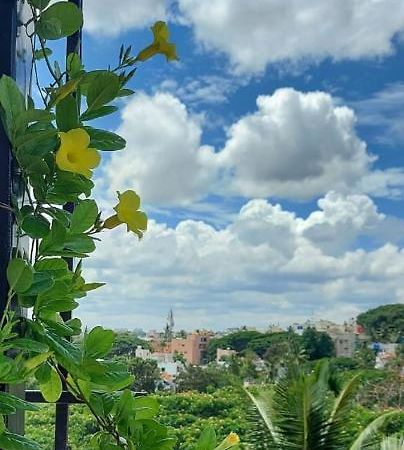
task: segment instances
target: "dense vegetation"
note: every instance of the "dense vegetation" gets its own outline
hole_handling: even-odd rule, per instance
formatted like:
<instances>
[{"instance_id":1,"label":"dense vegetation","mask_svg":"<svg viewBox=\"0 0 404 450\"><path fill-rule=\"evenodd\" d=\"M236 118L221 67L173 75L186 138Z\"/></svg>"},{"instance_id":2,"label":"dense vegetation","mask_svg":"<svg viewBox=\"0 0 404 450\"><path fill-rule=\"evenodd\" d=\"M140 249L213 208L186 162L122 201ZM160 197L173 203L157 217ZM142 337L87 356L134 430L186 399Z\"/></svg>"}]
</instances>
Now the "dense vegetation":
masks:
<instances>
[{"instance_id":1,"label":"dense vegetation","mask_svg":"<svg viewBox=\"0 0 404 450\"><path fill-rule=\"evenodd\" d=\"M298 347L305 352L310 360L315 360L321 358L334 356L335 352L334 344L331 338L325 333L316 331L314 328L308 328L304 331L302 336L297 335L293 331L289 331L273 333L263 333L256 331L240 331L226 335L220 338L212 339L209 343L207 352L209 361L213 361L216 357L216 352L218 348L234 350L239 353L244 354L249 351L253 352L260 357L271 361L275 357L284 355L287 350L293 347Z\"/></svg>"},{"instance_id":2,"label":"dense vegetation","mask_svg":"<svg viewBox=\"0 0 404 450\"><path fill-rule=\"evenodd\" d=\"M391 342L404 343L404 304L393 304L389 305L384 305L367 311L359 315L357 319L358 324L362 325L373 340L381 342Z\"/></svg>"}]
</instances>

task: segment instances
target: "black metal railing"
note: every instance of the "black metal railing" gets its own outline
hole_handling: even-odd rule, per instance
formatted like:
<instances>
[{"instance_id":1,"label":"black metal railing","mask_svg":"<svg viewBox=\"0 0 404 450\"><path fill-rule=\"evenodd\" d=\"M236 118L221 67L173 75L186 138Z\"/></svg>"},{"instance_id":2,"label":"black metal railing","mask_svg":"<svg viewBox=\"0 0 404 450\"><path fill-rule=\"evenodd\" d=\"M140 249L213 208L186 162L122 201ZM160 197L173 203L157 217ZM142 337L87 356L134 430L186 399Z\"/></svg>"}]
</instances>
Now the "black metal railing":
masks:
<instances>
[{"instance_id":1,"label":"black metal railing","mask_svg":"<svg viewBox=\"0 0 404 450\"><path fill-rule=\"evenodd\" d=\"M18 80L18 64L22 64L17 59L18 40L23 38L18 20L20 8L24 6L22 0L0 0L0 76L4 74L12 77ZM4 312L8 289L6 274L6 269L13 250L13 219L11 214L8 210L0 209L0 315ZM14 181L12 156L9 142L0 123L0 203L9 204L13 190ZM69 405L80 403L70 392L64 389L60 398L56 404L54 450L68 450L68 431ZM23 386L18 389L20 395L29 401L39 403L47 403L39 390L25 390ZM81 54L81 30L67 39L66 56L73 51ZM19 416L10 420L8 426L13 431L19 433L24 432L24 417ZM82 9L82 0L67 0L74 3ZM28 85L21 79L20 86L24 91ZM71 318L71 313L66 313L62 319L67 320ZM71 210L73 205L65 205L67 209ZM67 261L72 268L73 260Z\"/></svg>"}]
</instances>

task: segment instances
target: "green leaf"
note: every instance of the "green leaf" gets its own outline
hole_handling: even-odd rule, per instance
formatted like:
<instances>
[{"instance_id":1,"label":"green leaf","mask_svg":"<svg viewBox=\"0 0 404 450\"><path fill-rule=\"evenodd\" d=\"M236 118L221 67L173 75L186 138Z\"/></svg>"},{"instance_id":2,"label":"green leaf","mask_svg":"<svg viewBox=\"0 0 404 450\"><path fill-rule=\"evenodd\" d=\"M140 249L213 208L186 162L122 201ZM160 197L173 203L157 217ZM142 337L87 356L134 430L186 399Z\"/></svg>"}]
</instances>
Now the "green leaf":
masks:
<instances>
[{"instance_id":1,"label":"green leaf","mask_svg":"<svg viewBox=\"0 0 404 450\"><path fill-rule=\"evenodd\" d=\"M57 177L53 186L49 191L46 198L49 203L54 203L63 204L69 201L76 202L79 195L83 193L87 196L89 196L94 185L92 181L81 175L65 171L57 171Z\"/></svg>"},{"instance_id":2,"label":"green leaf","mask_svg":"<svg viewBox=\"0 0 404 450\"><path fill-rule=\"evenodd\" d=\"M107 330L101 327L102 326L97 326L85 335L83 344L85 353L87 357L96 358L101 358L107 355L111 351L114 341L115 337L115 333L111 330Z\"/></svg>"},{"instance_id":3,"label":"green leaf","mask_svg":"<svg viewBox=\"0 0 404 450\"><path fill-rule=\"evenodd\" d=\"M61 100L56 104L56 120L59 130L65 132L75 128L79 127L78 109L77 100L71 93Z\"/></svg>"},{"instance_id":4,"label":"green leaf","mask_svg":"<svg viewBox=\"0 0 404 450\"><path fill-rule=\"evenodd\" d=\"M87 101L88 109L92 110L97 109L115 99L118 93L120 86L119 77L115 74L111 72L107 71L100 71L95 77L89 86L87 94Z\"/></svg>"},{"instance_id":5,"label":"green leaf","mask_svg":"<svg viewBox=\"0 0 404 450\"><path fill-rule=\"evenodd\" d=\"M51 231L48 235L44 237L40 244L39 249L39 253L42 255L51 256L50 253L54 251L62 250L66 237L67 230L61 223L56 220L54 220L52 224Z\"/></svg>"},{"instance_id":6,"label":"green leaf","mask_svg":"<svg viewBox=\"0 0 404 450\"><path fill-rule=\"evenodd\" d=\"M6 432L0 435L0 447L4 450L43 450L40 445L36 443L30 439L13 433Z\"/></svg>"},{"instance_id":7,"label":"green leaf","mask_svg":"<svg viewBox=\"0 0 404 450\"><path fill-rule=\"evenodd\" d=\"M51 352L47 352L45 353L41 353L25 361L24 364L25 369L30 372L34 369L35 369L46 361L53 353Z\"/></svg>"},{"instance_id":8,"label":"green leaf","mask_svg":"<svg viewBox=\"0 0 404 450\"><path fill-rule=\"evenodd\" d=\"M44 216L40 215L29 215L24 218L21 226L22 230L33 239L37 239L45 237L50 231L50 224L48 220Z\"/></svg>"},{"instance_id":9,"label":"green leaf","mask_svg":"<svg viewBox=\"0 0 404 450\"><path fill-rule=\"evenodd\" d=\"M17 348L28 352L40 353L47 352L49 349L47 345L37 341L31 339L25 338L20 338L10 341L10 344L12 344L13 348Z\"/></svg>"},{"instance_id":10,"label":"green leaf","mask_svg":"<svg viewBox=\"0 0 404 450\"><path fill-rule=\"evenodd\" d=\"M37 406L9 393L0 391L0 405L7 405L7 404L11 406L16 410L36 411L40 409Z\"/></svg>"},{"instance_id":11,"label":"green leaf","mask_svg":"<svg viewBox=\"0 0 404 450\"><path fill-rule=\"evenodd\" d=\"M28 290L32 284L33 280L33 272L32 268L28 263L28 262L20 258L13 258L9 263L7 269L7 278L10 288L11 289L18 293L22 293Z\"/></svg>"},{"instance_id":12,"label":"green leaf","mask_svg":"<svg viewBox=\"0 0 404 450\"><path fill-rule=\"evenodd\" d=\"M42 394L46 401L51 403L55 402L59 399L62 392L62 383L59 375L56 370L52 368L50 374L49 380L39 384L40 389Z\"/></svg>"},{"instance_id":13,"label":"green leaf","mask_svg":"<svg viewBox=\"0 0 404 450\"><path fill-rule=\"evenodd\" d=\"M96 247L93 239L89 236L85 234L72 234L67 237L65 244L65 249L76 253L85 254L90 253L94 251Z\"/></svg>"},{"instance_id":14,"label":"green leaf","mask_svg":"<svg viewBox=\"0 0 404 450\"><path fill-rule=\"evenodd\" d=\"M49 258L40 260L35 263L34 268L37 272L49 272L52 276L56 278L65 276L68 270L68 266L66 261L60 258Z\"/></svg>"},{"instance_id":15,"label":"green leaf","mask_svg":"<svg viewBox=\"0 0 404 450\"><path fill-rule=\"evenodd\" d=\"M134 403L136 414L136 420L145 419L151 419L157 416L159 409L159 404L156 398L148 397L134 397Z\"/></svg>"},{"instance_id":16,"label":"green leaf","mask_svg":"<svg viewBox=\"0 0 404 450\"><path fill-rule=\"evenodd\" d=\"M41 293L50 289L54 285L54 281L52 277L49 273L42 272L34 273L33 282L30 288L21 295L24 296L35 296Z\"/></svg>"},{"instance_id":17,"label":"green leaf","mask_svg":"<svg viewBox=\"0 0 404 450\"><path fill-rule=\"evenodd\" d=\"M65 322L65 325L72 329L74 333L74 335L80 335L81 333L82 325L81 320L77 318L73 318Z\"/></svg>"},{"instance_id":18,"label":"green leaf","mask_svg":"<svg viewBox=\"0 0 404 450\"><path fill-rule=\"evenodd\" d=\"M90 146L103 151L114 151L123 149L126 145L126 141L120 136L115 133L90 127L84 127L87 132L90 136Z\"/></svg>"},{"instance_id":19,"label":"green leaf","mask_svg":"<svg viewBox=\"0 0 404 450\"><path fill-rule=\"evenodd\" d=\"M3 434L6 430L5 420L3 416L0 416L0 434Z\"/></svg>"},{"instance_id":20,"label":"green leaf","mask_svg":"<svg viewBox=\"0 0 404 450\"><path fill-rule=\"evenodd\" d=\"M82 289L87 292L90 291L97 289L105 285L107 283L100 283L94 282L96 283L87 283L82 286Z\"/></svg>"},{"instance_id":21,"label":"green leaf","mask_svg":"<svg viewBox=\"0 0 404 450\"><path fill-rule=\"evenodd\" d=\"M14 133L14 124L18 117L25 109L25 103L24 98L15 81L10 77L3 75L0 79L0 104L3 111L4 125L9 139L12 140Z\"/></svg>"},{"instance_id":22,"label":"green leaf","mask_svg":"<svg viewBox=\"0 0 404 450\"><path fill-rule=\"evenodd\" d=\"M58 103L65 98L70 94L74 93L77 89L83 76L82 74L75 78L70 80L64 84L55 89L51 90L51 99L49 105L50 107Z\"/></svg>"},{"instance_id":23,"label":"green leaf","mask_svg":"<svg viewBox=\"0 0 404 450\"><path fill-rule=\"evenodd\" d=\"M44 362L47 360L43 360L43 363L38 367L37 365L37 369L35 372L35 377L38 382L43 384L49 381L51 376L51 372L52 368L48 362Z\"/></svg>"},{"instance_id":24,"label":"green leaf","mask_svg":"<svg viewBox=\"0 0 404 450\"><path fill-rule=\"evenodd\" d=\"M97 414L103 417L107 416L111 411L114 405L114 396L110 394L106 393L100 393L92 392L89 399L90 404L94 410Z\"/></svg>"},{"instance_id":25,"label":"green leaf","mask_svg":"<svg viewBox=\"0 0 404 450\"><path fill-rule=\"evenodd\" d=\"M30 145L28 146L36 145L40 143L45 140L53 138L57 135L57 130L53 128L52 129L42 130L36 130L32 131L28 130L27 132L17 136L15 140L15 144L17 147Z\"/></svg>"},{"instance_id":26,"label":"green leaf","mask_svg":"<svg viewBox=\"0 0 404 450\"><path fill-rule=\"evenodd\" d=\"M86 121L105 116L113 113L117 111L118 111L119 108L115 106L111 105L107 105L91 111L86 111L81 115L80 120Z\"/></svg>"},{"instance_id":27,"label":"green leaf","mask_svg":"<svg viewBox=\"0 0 404 450\"><path fill-rule=\"evenodd\" d=\"M52 51L50 48L45 48L43 49L39 49L34 52L34 59L36 60L40 60L45 58L51 56L53 52Z\"/></svg>"},{"instance_id":28,"label":"green leaf","mask_svg":"<svg viewBox=\"0 0 404 450\"><path fill-rule=\"evenodd\" d=\"M63 323L50 320L45 320L47 319L41 318L42 322L46 324L51 330L59 336L63 337L68 336L73 336L77 334L75 329L74 329L66 324L68 323Z\"/></svg>"},{"instance_id":29,"label":"green leaf","mask_svg":"<svg viewBox=\"0 0 404 450\"><path fill-rule=\"evenodd\" d=\"M93 200L87 199L79 202L75 207L73 213L71 217L71 222L70 229L71 233L81 233L86 231L91 228L94 224L97 218L98 214L98 208L96 202Z\"/></svg>"},{"instance_id":30,"label":"green leaf","mask_svg":"<svg viewBox=\"0 0 404 450\"><path fill-rule=\"evenodd\" d=\"M40 18L36 25L36 31L42 39L55 40L72 35L80 29L83 23L83 18L81 10L72 2L61 2L63 1L55 3L41 13Z\"/></svg>"},{"instance_id":31,"label":"green leaf","mask_svg":"<svg viewBox=\"0 0 404 450\"><path fill-rule=\"evenodd\" d=\"M217 445L217 439L215 431L213 427L208 427L203 430L199 439L196 445L195 450L214 450Z\"/></svg>"},{"instance_id":32,"label":"green leaf","mask_svg":"<svg viewBox=\"0 0 404 450\"><path fill-rule=\"evenodd\" d=\"M39 109L29 109L22 112L17 118L15 124L15 128L18 130L22 128L26 128L30 123L39 122L50 122L54 119L54 115L48 111L43 110Z\"/></svg>"},{"instance_id":33,"label":"green leaf","mask_svg":"<svg viewBox=\"0 0 404 450\"><path fill-rule=\"evenodd\" d=\"M66 68L70 77L74 77L80 73L84 68L81 61L80 56L76 53L72 52L74 53L69 53L66 63Z\"/></svg>"},{"instance_id":34,"label":"green leaf","mask_svg":"<svg viewBox=\"0 0 404 450\"><path fill-rule=\"evenodd\" d=\"M135 92L134 90L126 88L122 89L120 89L117 96L120 97L130 96L134 94Z\"/></svg>"}]
</instances>

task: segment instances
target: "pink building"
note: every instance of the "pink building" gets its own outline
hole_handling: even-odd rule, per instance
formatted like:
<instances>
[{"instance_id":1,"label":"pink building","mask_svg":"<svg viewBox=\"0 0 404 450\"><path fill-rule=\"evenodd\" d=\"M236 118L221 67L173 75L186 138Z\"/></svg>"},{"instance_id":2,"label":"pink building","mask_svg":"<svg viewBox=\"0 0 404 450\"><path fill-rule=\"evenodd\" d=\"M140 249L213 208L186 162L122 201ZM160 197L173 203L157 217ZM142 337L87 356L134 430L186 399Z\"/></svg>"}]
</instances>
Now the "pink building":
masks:
<instances>
[{"instance_id":1,"label":"pink building","mask_svg":"<svg viewBox=\"0 0 404 450\"><path fill-rule=\"evenodd\" d=\"M185 338L175 338L169 343L170 349L172 353L176 352L182 354L188 363L195 365L199 365L203 363L206 357L206 353L208 344L211 337L211 334L207 332L195 332L190 334Z\"/></svg>"},{"instance_id":2,"label":"pink building","mask_svg":"<svg viewBox=\"0 0 404 450\"><path fill-rule=\"evenodd\" d=\"M173 354L174 353L178 353L182 355L189 364L195 365L199 365L203 363L206 357L207 346L212 335L211 332L200 331L191 333L185 338L174 338L170 341L166 343L162 343L158 341L152 341L152 344L154 352L167 353Z\"/></svg>"}]
</instances>

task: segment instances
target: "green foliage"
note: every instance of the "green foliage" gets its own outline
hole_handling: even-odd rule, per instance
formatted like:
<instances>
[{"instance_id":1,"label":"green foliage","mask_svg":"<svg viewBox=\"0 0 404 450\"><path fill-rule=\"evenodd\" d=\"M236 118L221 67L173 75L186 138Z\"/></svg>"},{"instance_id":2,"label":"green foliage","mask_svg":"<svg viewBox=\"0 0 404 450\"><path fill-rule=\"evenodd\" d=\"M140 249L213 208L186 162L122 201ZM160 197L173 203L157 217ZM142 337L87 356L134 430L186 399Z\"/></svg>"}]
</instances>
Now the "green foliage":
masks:
<instances>
[{"instance_id":1,"label":"green foliage","mask_svg":"<svg viewBox=\"0 0 404 450\"><path fill-rule=\"evenodd\" d=\"M215 360L216 356L216 352L219 347L225 349L229 348L240 352L246 349L248 345L253 339L257 339L263 337L263 333L256 331L240 331L238 332L229 334L217 339L211 339L208 345L207 352L207 356L209 361Z\"/></svg>"},{"instance_id":2,"label":"green foliage","mask_svg":"<svg viewBox=\"0 0 404 450\"><path fill-rule=\"evenodd\" d=\"M266 426L268 439L274 450L308 449L312 450L321 449L328 450L339 449L360 450L381 441L378 433L391 418L399 415L398 410L380 415L360 430L359 434L355 435L346 432L346 427L350 420L350 414L355 392L359 383L359 375L350 379L343 387L336 398L330 388L330 373L328 363L322 363L317 370L310 374L306 374L299 371L291 372L275 385L273 392L260 389L252 390L249 395L261 416Z\"/></svg>"},{"instance_id":3,"label":"green foliage","mask_svg":"<svg viewBox=\"0 0 404 450\"><path fill-rule=\"evenodd\" d=\"M179 392L193 391L204 392L211 392L215 390L238 382L235 378L234 378L225 370L212 365L206 367L196 366L192 366L190 365L176 377L176 385Z\"/></svg>"},{"instance_id":4,"label":"green foliage","mask_svg":"<svg viewBox=\"0 0 404 450\"><path fill-rule=\"evenodd\" d=\"M42 39L55 40L72 35L79 30L83 23L83 18L80 10L74 3L58 2L53 4L48 8L42 11L38 21L36 23L36 32Z\"/></svg>"},{"instance_id":5,"label":"green foliage","mask_svg":"<svg viewBox=\"0 0 404 450\"><path fill-rule=\"evenodd\" d=\"M138 337L135 333L128 331L120 331L116 333L115 339L110 355L113 356L123 356L133 355L138 345L142 347L142 348L150 350L150 346L149 342L142 339Z\"/></svg>"},{"instance_id":6,"label":"green foliage","mask_svg":"<svg viewBox=\"0 0 404 450\"><path fill-rule=\"evenodd\" d=\"M143 359L131 356L118 356L113 359L115 360L124 363L129 373L133 375L134 379L131 389L137 392L146 392L151 393L155 391L156 384L160 377L160 371L155 360Z\"/></svg>"},{"instance_id":7,"label":"green foliage","mask_svg":"<svg viewBox=\"0 0 404 450\"><path fill-rule=\"evenodd\" d=\"M360 314L357 318L357 322L364 327L367 333L371 336L374 341L385 342L400 342L404 340L404 304L392 304L390 305L384 305Z\"/></svg>"},{"instance_id":8,"label":"green foliage","mask_svg":"<svg viewBox=\"0 0 404 450\"><path fill-rule=\"evenodd\" d=\"M302 348L303 348L309 360L314 360L323 358L327 357L331 357L335 355L335 346L330 336L326 333L317 331L313 328L306 328L303 333L301 341Z\"/></svg>"},{"instance_id":9,"label":"green foliage","mask_svg":"<svg viewBox=\"0 0 404 450\"><path fill-rule=\"evenodd\" d=\"M48 42L70 36L81 28L83 21L82 11L73 2L41 0L27 0L33 16L24 24L34 55L34 64L45 63L51 79L50 85L42 86L40 78L36 80L44 106L37 109L31 98L27 102L13 79L4 75L0 79L0 116L12 148L13 157L20 173L26 204L22 205L13 199L12 205L0 205L13 213L16 227L15 250L6 270L9 289L4 313L0 320L0 383L8 385L35 380L46 400L51 403L58 401L64 386L89 409L97 424L88 428L92 435L85 442L86 448L103 449L171 450L176 442L168 433L168 429L157 421L158 407L154 398L136 398L128 388L133 385L133 377L123 363L106 359L114 345L115 332L99 327L83 332L79 318L65 320L61 313L73 311L89 291L99 288L104 283L86 282L82 273L82 259L89 257L96 249L97 234L108 228L96 202L90 198L94 185L91 180L92 172L101 159L99 151L122 150L126 144L123 138L108 131L85 126L85 121L116 111L116 107L108 104L121 97L134 93L125 86L134 74L136 60L127 48L120 57L118 66L114 69L87 72L78 54L70 53L63 65L49 59L53 55ZM30 439L12 434L7 430L4 416L20 410L34 410L34 406L12 395L0 392L0 447L9 450L29 449L38 450L42 447ZM129 224L136 214L142 218L142 233L148 227L145 213L138 211L140 200L136 193L127 190L126 216L121 221ZM20 317L14 312L13 299L31 312ZM22 236L27 236L32 240L29 255L20 246ZM70 202L74 205L73 212L66 211L61 206ZM158 21L158 29L168 34L166 25ZM73 269L66 262L66 258L79 258L72 261ZM73 343L72 336L85 335ZM130 198L136 198L136 205L131 205ZM170 43L170 51L176 50ZM88 109L81 110L85 103Z\"/></svg>"}]
</instances>

